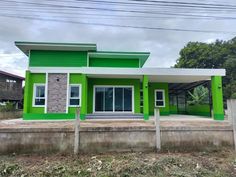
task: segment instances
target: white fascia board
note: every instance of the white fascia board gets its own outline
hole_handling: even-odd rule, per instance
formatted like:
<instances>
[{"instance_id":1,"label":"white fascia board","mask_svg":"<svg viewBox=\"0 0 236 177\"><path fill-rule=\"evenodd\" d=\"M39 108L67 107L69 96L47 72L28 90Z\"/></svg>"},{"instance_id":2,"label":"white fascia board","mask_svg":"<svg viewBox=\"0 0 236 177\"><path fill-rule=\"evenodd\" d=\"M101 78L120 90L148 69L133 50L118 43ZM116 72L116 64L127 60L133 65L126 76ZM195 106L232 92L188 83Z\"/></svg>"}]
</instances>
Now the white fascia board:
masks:
<instances>
[{"instance_id":1,"label":"white fascia board","mask_svg":"<svg viewBox=\"0 0 236 177\"><path fill-rule=\"evenodd\" d=\"M179 76L225 76L226 72L225 69L195 69L177 68L140 68L144 74L145 73L147 75L155 75L174 76L178 75Z\"/></svg>"},{"instance_id":2,"label":"white fascia board","mask_svg":"<svg viewBox=\"0 0 236 177\"><path fill-rule=\"evenodd\" d=\"M53 73L80 73L94 75L140 75L159 76L225 76L225 69L193 69L173 68L118 68L98 67L29 67L29 70L33 73L46 73L44 72Z\"/></svg>"}]
</instances>

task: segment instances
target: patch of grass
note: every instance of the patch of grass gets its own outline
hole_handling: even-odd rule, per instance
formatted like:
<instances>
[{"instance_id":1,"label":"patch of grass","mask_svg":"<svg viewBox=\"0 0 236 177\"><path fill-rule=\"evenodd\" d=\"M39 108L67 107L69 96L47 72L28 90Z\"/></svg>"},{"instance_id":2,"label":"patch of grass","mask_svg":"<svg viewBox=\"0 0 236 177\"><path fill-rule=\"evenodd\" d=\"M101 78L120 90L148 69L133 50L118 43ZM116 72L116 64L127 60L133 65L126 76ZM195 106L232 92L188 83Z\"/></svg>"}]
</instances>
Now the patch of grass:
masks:
<instances>
[{"instance_id":1,"label":"patch of grass","mask_svg":"<svg viewBox=\"0 0 236 177\"><path fill-rule=\"evenodd\" d=\"M41 177L68 177L79 176L84 177L94 176L109 177L113 177L117 176L122 177L129 177L134 176L141 177L141 176L176 177L234 177L236 173L236 164L235 153L227 148L223 150L216 150L202 152L188 153L118 153L98 155L81 155L77 156L67 155L27 155L5 156L0 156L0 177L11 177L15 176L26 177L30 176Z\"/></svg>"}]
</instances>

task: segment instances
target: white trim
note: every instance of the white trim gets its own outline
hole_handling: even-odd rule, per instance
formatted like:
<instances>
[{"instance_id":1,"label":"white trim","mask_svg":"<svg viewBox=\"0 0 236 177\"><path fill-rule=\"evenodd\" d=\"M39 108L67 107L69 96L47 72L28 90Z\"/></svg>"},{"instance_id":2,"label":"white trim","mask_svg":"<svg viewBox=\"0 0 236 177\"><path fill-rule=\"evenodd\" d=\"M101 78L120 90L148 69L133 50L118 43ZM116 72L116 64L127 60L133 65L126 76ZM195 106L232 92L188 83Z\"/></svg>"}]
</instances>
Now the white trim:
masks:
<instances>
[{"instance_id":1,"label":"white trim","mask_svg":"<svg viewBox=\"0 0 236 177\"><path fill-rule=\"evenodd\" d=\"M69 99L68 101L69 97L69 87L70 77L70 73L67 73L67 93L66 106L66 113L70 112L68 111L69 109Z\"/></svg>"},{"instance_id":2,"label":"white trim","mask_svg":"<svg viewBox=\"0 0 236 177\"><path fill-rule=\"evenodd\" d=\"M134 113L134 87L133 85L94 85L93 88L93 113ZM113 111L95 111L95 88L99 88L100 87L112 87L113 89ZM132 90L132 111L115 111L115 95L114 88L131 88Z\"/></svg>"},{"instance_id":3,"label":"white trim","mask_svg":"<svg viewBox=\"0 0 236 177\"><path fill-rule=\"evenodd\" d=\"M34 83L33 88L33 94L32 107L45 107L45 103L44 105L35 105L36 93L36 87L39 86L44 86L45 88L45 83ZM44 98L45 100L45 97Z\"/></svg>"},{"instance_id":4,"label":"white trim","mask_svg":"<svg viewBox=\"0 0 236 177\"><path fill-rule=\"evenodd\" d=\"M48 103L47 105L48 99L48 73L46 73L46 77L45 88L45 104L44 113L47 113L47 110L48 106L47 108Z\"/></svg>"},{"instance_id":5,"label":"white trim","mask_svg":"<svg viewBox=\"0 0 236 177\"><path fill-rule=\"evenodd\" d=\"M202 76L210 77L213 76L225 76L226 71L224 70L226 69L194 69L174 68L146 68L148 67L142 68L122 68L102 67L29 67L30 72L35 73L43 73L47 72L54 73L76 73L96 75L116 75L123 76L121 75L134 76L140 76L144 75L153 76L177 76L175 77L184 76L197 76L195 77Z\"/></svg>"},{"instance_id":6,"label":"white trim","mask_svg":"<svg viewBox=\"0 0 236 177\"><path fill-rule=\"evenodd\" d=\"M82 104L81 99L82 91L81 93L82 88L81 90L81 84L69 84L69 91L68 102L68 106L71 107L81 107L81 102ZM70 94L71 90L71 86L78 86L79 88L79 97L76 99L80 99L79 105L70 105L70 98L71 100Z\"/></svg>"},{"instance_id":7,"label":"white trim","mask_svg":"<svg viewBox=\"0 0 236 177\"><path fill-rule=\"evenodd\" d=\"M155 104L154 102L155 107L165 107L165 90L163 89L155 89L154 92L155 100ZM156 92L162 92L163 98L163 100L157 100L156 97ZM156 105L156 101L163 101L163 106L158 106Z\"/></svg>"},{"instance_id":8,"label":"white trim","mask_svg":"<svg viewBox=\"0 0 236 177\"><path fill-rule=\"evenodd\" d=\"M126 52L128 53L123 52L125 53L113 52L109 53L111 52L98 52L100 53L96 52L88 52L89 55L97 55L95 56L102 55L122 55L127 56L131 55L132 56L137 56L135 55L140 56L148 56L151 54L149 52L145 53L146 52L139 52L141 53L134 52L132 55L132 52ZM129 58L132 59L137 59L135 58ZM125 57L124 59L126 59Z\"/></svg>"}]
</instances>

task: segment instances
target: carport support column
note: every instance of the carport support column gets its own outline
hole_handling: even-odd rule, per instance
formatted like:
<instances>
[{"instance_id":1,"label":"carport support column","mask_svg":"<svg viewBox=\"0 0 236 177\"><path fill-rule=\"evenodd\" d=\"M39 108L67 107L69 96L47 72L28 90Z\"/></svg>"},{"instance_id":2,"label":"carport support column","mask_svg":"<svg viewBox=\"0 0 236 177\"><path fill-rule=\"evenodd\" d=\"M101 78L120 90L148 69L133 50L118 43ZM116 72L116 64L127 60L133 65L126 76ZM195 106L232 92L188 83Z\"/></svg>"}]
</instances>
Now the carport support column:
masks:
<instances>
[{"instance_id":1,"label":"carport support column","mask_svg":"<svg viewBox=\"0 0 236 177\"><path fill-rule=\"evenodd\" d=\"M148 89L149 91L148 80L149 80L147 75L144 75L143 78L143 109L144 119L147 120L149 119L149 95L148 91L149 93Z\"/></svg>"},{"instance_id":2,"label":"carport support column","mask_svg":"<svg viewBox=\"0 0 236 177\"><path fill-rule=\"evenodd\" d=\"M222 85L222 80L221 76L212 76L211 79L212 98L213 110L213 116L215 120L224 120L224 115L223 102Z\"/></svg>"},{"instance_id":3,"label":"carport support column","mask_svg":"<svg viewBox=\"0 0 236 177\"><path fill-rule=\"evenodd\" d=\"M85 120L85 117L87 113L87 99L88 85L87 76L84 74L82 74L82 93L81 100L82 98L81 102L83 103L81 103L80 118L81 120Z\"/></svg>"}]
</instances>

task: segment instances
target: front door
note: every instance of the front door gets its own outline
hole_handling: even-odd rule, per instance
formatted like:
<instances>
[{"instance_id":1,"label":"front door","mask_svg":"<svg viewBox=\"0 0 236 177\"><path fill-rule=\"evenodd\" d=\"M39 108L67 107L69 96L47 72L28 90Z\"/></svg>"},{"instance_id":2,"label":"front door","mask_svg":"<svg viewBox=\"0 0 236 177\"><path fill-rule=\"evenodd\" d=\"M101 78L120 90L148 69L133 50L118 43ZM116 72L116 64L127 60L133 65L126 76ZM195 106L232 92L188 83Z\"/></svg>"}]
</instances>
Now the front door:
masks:
<instances>
[{"instance_id":1,"label":"front door","mask_svg":"<svg viewBox=\"0 0 236 177\"><path fill-rule=\"evenodd\" d=\"M95 86L94 91L95 98L94 103L94 112L133 112L133 88L129 86Z\"/></svg>"}]
</instances>

